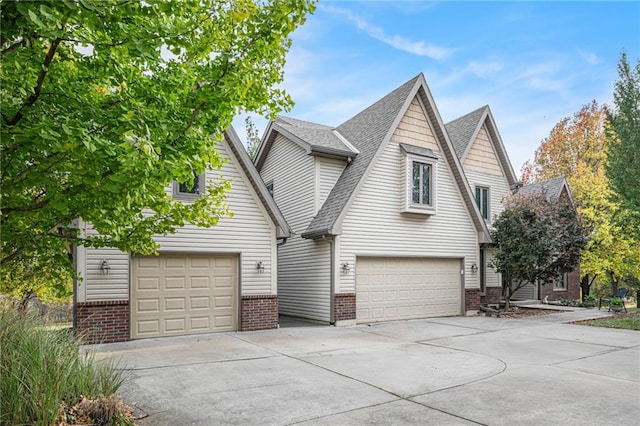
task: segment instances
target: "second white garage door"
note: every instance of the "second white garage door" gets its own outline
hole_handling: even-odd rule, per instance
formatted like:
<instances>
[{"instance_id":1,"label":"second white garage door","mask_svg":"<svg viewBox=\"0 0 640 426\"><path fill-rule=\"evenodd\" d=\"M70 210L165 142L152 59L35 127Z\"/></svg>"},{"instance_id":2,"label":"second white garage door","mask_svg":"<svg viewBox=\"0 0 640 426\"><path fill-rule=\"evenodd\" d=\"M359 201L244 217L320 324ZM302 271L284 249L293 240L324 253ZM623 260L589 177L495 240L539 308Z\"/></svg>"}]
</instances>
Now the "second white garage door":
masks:
<instances>
[{"instance_id":1,"label":"second white garage door","mask_svg":"<svg viewBox=\"0 0 640 426\"><path fill-rule=\"evenodd\" d=\"M356 264L356 321L362 323L383 321L413 319L444 316L455 316L461 314L461 290L460 259L404 258L386 258L358 257Z\"/></svg>"},{"instance_id":2,"label":"second white garage door","mask_svg":"<svg viewBox=\"0 0 640 426\"><path fill-rule=\"evenodd\" d=\"M237 307L238 269L237 256L179 255L164 254L157 256L132 256L132 266L131 311L131 335L132 339L141 338L225 331L233 331L237 329Z\"/></svg>"}]
</instances>

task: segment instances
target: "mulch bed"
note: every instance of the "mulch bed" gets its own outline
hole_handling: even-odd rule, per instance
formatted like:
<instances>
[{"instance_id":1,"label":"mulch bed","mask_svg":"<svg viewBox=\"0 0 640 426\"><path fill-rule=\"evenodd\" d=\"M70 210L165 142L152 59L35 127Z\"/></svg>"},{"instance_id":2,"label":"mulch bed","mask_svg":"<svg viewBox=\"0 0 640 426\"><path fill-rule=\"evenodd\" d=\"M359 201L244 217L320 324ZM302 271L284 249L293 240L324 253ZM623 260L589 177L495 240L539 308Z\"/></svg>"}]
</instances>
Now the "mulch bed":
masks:
<instances>
[{"instance_id":1,"label":"mulch bed","mask_svg":"<svg viewBox=\"0 0 640 426\"><path fill-rule=\"evenodd\" d=\"M562 312L562 311L546 309L529 308L514 306L512 306L509 311L500 311L500 314L496 317L505 318L515 318L532 317L553 314Z\"/></svg>"}]
</instances>

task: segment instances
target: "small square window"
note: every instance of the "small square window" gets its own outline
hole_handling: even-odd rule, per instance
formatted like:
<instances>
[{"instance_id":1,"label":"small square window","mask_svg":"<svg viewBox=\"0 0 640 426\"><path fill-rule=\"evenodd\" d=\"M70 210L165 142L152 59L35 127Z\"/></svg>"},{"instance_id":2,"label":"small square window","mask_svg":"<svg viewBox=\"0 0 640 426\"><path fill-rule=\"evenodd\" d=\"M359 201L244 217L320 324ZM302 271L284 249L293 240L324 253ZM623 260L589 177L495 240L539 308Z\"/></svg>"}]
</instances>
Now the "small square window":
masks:
<instances>
[{"instance_id":1,"label":"small square window","mask_svg":"<svg viewBox=\"0 0 640 426\"><path fill-rule=\"evenodd\" d=\"M266 185L267 190L272 197L273 197L274 193L274 185L273 181L267 184Z\"/></svg>"},{"instance_id":2,"label":"small square window","mask_svg":"<svg viewBox=\"0 0 640 426\"><path fill-rule=\"evenodd\" d=\"M479 209L482 216L485 220L489 220L489 188L485 187L476 186L475 191L475 195L476 203Z\"/></svg>"},{"instance_id":3,"label":"small square window","mask_svg":"<svg viewBox=\"0 0 640 426\"><path fill-rule=\"evenodd\" d=\"M193 176L193 180L185 182L174 182L173 189L173 194L175 198L187 199L191 199L198 198L203 193L204 187L204 174L198 175L194 169L192 172Z\"/></svg>"}]
</instances>

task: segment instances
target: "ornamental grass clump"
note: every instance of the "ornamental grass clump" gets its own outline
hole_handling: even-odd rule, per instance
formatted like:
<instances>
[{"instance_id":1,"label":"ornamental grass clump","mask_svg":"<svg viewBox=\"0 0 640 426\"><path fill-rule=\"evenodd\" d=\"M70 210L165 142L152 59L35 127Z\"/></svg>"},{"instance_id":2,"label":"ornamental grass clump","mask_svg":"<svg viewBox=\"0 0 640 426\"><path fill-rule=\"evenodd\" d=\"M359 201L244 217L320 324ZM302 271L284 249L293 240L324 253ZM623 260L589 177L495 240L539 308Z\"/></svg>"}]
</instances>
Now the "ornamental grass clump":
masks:
<instances>
[{"instance_id":1,"label":"ornamental grass clump","mask_svg":"<svg viewBox=\"0 0 640 426\"><path fill-rule=\"evenodd\" d=\"M64 404L73 405L83 398L90 399L114 395L124 381L126 376L113 362L96 360L93 355L80 353L77 341L70 330L54 330L46 328L40 319L32 315L18 311L9 304L0 307L0 424L52 425L58 423L60 406ZM101 424L124 424L119 419Z\"/></svg>"}]
</instances>

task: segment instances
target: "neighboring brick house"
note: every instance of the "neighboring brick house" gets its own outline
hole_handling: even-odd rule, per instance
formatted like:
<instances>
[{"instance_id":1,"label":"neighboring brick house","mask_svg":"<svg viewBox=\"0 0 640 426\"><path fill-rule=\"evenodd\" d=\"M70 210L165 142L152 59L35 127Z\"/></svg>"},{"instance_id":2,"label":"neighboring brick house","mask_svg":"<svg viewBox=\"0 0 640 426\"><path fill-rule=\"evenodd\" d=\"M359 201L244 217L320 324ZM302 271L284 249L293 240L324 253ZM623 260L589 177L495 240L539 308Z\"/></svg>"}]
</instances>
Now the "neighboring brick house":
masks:
<instances>
[{"instance_id":1,"label":"neighboring brick house","mask_svg":"<svg viewBox=\"0 0 640 426\"><path fill-rule=\"evenodd\" d=\"M205 229L187 225L174 234L155 237L160 247L158 256L139 256L109 248L98 249L79 247L75 249L76 269L81 278L75 285L76 328L87 343L123 341L131 339L211 332L274 328L278 326L277 245L284 243L290 235L289 228L233 129L229 129L217 146L217 150L227 161L220 171L207 171L198 181L198 190L204 190L206 181L218 179L219 175L231 180L232 187L225 201L235 216L222 218L217 226ZM187 202L197 196L198 191L175 185L168 190L176 199L183 199ZM89 232L93 232L90 224L80 224Z\"/></svg>"},{"instance_id":2,"label":"neighboring brick house","mask_svg":"<svg viewBox=\"0 0 640 426\"><path fill-rule=\"evenodd\" d=\"M563 299L580 299L580 265L570 272L564 274L552 282L544 284L540 282L533 284L528 284L516 291L511 299L516 300L545 300L553 301ZM551 202L566 201L574 205L570 190L564 177L558 177L552 179L523 186L516 193L527 196L532 196L545 195Z\"/></svg>"}]
</instances>

